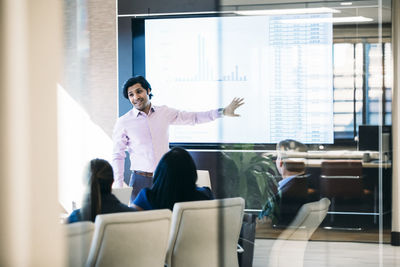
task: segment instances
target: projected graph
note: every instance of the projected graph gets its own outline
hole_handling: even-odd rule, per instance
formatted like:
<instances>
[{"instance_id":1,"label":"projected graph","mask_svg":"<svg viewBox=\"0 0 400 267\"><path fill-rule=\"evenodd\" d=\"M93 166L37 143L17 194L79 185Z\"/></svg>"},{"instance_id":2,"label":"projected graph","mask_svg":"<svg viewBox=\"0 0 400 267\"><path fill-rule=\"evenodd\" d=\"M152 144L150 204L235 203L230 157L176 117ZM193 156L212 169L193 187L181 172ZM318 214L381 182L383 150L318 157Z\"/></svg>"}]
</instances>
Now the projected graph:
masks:
<instances>
[{"instance_id":1,"label":"projected graph","mask_svg":"<svg viewBox=\"0 0 400 267\"><path fill-rule=\"evenodd\" d=\"M217 17L146 20L146 50L146 76L153 86L156 97L154 101L182 110L199 111L216 108L227 104L235 97L245 97L246 104L239 109L240 117L232 119L225 118L214 122L191 127L171 128L170 142L219 143L275 143L288 137L306 143L333 143L332 42L332 23L297 23L295 19L319 16L324 18L332 14L307 15Z\"/></svg>"},{"instance_id":2,"label":"projected graph","mask_svg":"<svg viewBox=\"0 0 400 267\"><path fill-rule=\"evenodd\" d=\"M234 66L232 71L224 72L223 67L217 65L222 61L220 56L216 58L210 59L210 54L217 54L218 46L211 47L213 46L206 45L206 41L204 37L198 34L197 42L198 52L196 73L192 75L184 76L178 76L175 81L180 82L188 82L211 81L220 81L218 82L233 81L235 82L240 81L247 81L247 75L240 73L239 66L237 65ZM210 53L207 49L215 49L214 53Z\"/></svg>"}]
</instances>

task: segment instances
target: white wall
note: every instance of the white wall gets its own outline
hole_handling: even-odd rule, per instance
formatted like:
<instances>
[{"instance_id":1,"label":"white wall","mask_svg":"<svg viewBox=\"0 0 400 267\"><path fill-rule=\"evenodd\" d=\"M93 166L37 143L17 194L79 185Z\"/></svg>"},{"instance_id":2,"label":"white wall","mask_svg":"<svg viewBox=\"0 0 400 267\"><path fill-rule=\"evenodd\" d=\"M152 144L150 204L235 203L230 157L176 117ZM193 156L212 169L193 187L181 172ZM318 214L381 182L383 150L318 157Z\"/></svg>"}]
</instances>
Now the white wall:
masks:
<instances>
[{"instance_id":1,"label":"white wall","mask_svg":"<svg viewBox=\"0 0 400 267\"><path fill-rule=\"evenodd\" d=\"M118 115L117 111L118 97L117 72L116 7L116 0L86 0L74 1L64 0L64 63L63 78L59 87L58 100L59 104L58 109L59 113L58 122L59 129L58 133L59 139L59 181L60 201L68 212L72 211L72 201L79 207L83 191L82 178L82 172L86 163L96 157L111 161L112 145L111 137L113 127Z\"/></svg>"}]
</instances>

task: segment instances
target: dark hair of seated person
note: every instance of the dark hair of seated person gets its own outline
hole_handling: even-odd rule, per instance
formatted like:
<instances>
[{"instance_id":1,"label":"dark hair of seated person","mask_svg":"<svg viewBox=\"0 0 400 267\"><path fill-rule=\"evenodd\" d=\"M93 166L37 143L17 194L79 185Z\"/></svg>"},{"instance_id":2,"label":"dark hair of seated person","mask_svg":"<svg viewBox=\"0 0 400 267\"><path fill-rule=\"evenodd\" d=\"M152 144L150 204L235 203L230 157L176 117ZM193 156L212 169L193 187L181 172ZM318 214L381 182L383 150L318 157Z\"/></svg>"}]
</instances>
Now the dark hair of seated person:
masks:
<instances>
[{"instance_id":1,"label":"dark hair of seated person","mask_svg":"<svg viewBox=\"0 0 400 267\"><path fill-rule=\"evenodd\" d=\"M89 220L94 222L95 218L97 214L101 214L102 206L102 195L107 194L111 194L111 189L113 181L113 170L111 165L105 160L96 158L90 161L88 168L88 172L86 176L87 180L87 191L85 195L83 200L83 204L81 210L81 215L83 220Z\"/></svg>"},{"instance_id":2,"label":"dark hair of seated person","mask_svg":"<svg viewBox=\"0 0 400 267\"><path fill-rule=\"evenodd\" d=\"M82 203L82 208L73 211L67 220L68 223L72 223L80 221L90 221L94 222L97 215L100 214L123 212L128 212L137 211L133 208L131 208L122 203L111 193L113 181L113 170L111 165L105 160L96 158L90 161L86 168L86 172L84 175L84 181L86 188Z\"/></svg>"},{"instance_id":3,"label":"dark hair of seated person","mask_svg":"<svg viewBox=\"0 0 400 267\"><path fill-rule=\"evenodd\" d=\"M194 162L190 154L185 149L177 147L174 147L162 157L155 171L153 185L151 189L147 191L147 197L153 209L164 209L164 208L172 210L175 203L180 202L203 200L213 199L212 191L207 188L207 191L201 193L197 188L196 184L197 178L197 170Z\"/></svg>"}]
</instances>

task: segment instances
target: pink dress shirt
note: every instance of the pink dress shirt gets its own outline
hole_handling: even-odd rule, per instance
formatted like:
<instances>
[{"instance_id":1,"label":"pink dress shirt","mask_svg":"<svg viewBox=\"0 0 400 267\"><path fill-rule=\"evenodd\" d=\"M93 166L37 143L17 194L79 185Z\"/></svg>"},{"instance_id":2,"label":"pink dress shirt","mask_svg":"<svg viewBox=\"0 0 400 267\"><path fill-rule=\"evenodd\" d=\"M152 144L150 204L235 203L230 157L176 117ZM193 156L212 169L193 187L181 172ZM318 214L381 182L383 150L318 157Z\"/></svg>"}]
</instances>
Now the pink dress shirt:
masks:
<instances>
[{"instance_id":1,"label":"pink dress shirt","mask_svg":"<svg viewBox=\"0 0 400 267\"><path fill-rule=\"evenodd\" d=\"M205 112L189 112L181 111L164 106L151 106L150 110L148 115L145 113L133 108L118 119L115 125L113 133L113 159L112 163L114 171L114 187L123 187L124 173L125 151L129 151L131 164L130 169L133 170L148 172L153 172L162 156L169 150L169 125L173 124L180 125L192 125L200 123L204 123L212 121L222 116L217 109Z\"/></svg>"}]
</instances>

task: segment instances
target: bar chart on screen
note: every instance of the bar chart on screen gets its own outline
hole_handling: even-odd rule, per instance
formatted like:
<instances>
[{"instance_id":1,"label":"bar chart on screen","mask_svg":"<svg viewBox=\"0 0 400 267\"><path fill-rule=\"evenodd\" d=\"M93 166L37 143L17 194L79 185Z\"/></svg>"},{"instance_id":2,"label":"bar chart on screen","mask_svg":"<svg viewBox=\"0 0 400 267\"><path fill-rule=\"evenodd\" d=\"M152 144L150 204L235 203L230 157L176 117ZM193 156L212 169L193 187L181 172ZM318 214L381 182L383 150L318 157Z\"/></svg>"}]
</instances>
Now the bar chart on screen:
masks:
<instances>
[{"instance_id":1,"label":"bar chart on screen","mask_svg":"<svg viewBox=\"0 0 400 267\"><path fill-rule=\"evenodd\" d=\"M193 127L175 126L170 131L170 142L194 143L275 143L284 138L296 139L305 143L333 143L332 38L332 24L328 22L307 22L307 16L326 18L332 15L328 13L321 14L258 16L212 17L149 19L145 21L146 59L146 76L151 83L157 97L152 100L155 104L165 104L180 109L191 111L209 110L227 105L235 97L244 97L246 103L237 112L242 116L232 119L224 119L205 125L197 125Z\"/></svg>"}]
</instances>

